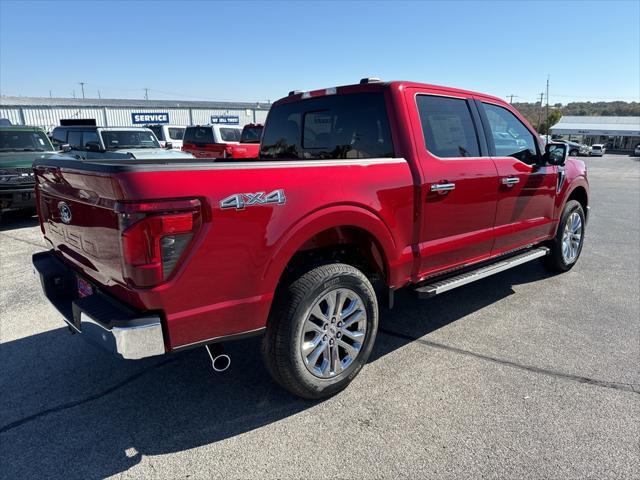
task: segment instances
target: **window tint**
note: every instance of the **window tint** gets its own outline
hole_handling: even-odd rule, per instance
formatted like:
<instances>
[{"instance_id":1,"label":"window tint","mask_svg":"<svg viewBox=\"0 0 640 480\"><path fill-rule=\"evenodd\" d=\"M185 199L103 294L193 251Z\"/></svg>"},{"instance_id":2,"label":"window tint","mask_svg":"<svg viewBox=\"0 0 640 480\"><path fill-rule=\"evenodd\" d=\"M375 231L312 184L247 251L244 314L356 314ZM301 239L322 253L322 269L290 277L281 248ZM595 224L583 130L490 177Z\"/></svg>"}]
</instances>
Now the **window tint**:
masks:
<instances>
[{"instance_id":1,"label":"window tint","mask_svg":"<svg viewBox=\"0 0 640 480\"><path fill-rule=\"evenodd\" d=\"M63 145L67 143L67 129L55 128L52 135L52 141L54 145L55 146L59 148Z\"/></svg>"},{"instance_id":2,"label":"window tint","mask_svg":"<svg viewBox=\"0 0 640 480\"><path fill-rule=\"evenodd\" d=\"M220 132L221 140L227 142L239 142L241 135L241 129L237 128L220 128Z\"/></svg>"},{"instance_id":3,"label":"window tint","mask_svg":"<svg viewBox=\"0 0 640 480\"><path fill-rule=\"evenodd\" d=\"M185 143L198 144L214 144L213 132L211 127L187 127L183 140Z\"/></svg>"},{"instance_id":4,"label":"window tint","mask_svg":"<svg viewBox=\"0 0 640 480\"><path fill-rule=\"evenodd\" d=\"M52 149L50 142L44 133L45 132L24 130L9 130L5 131L0 131L0 151L51 151Z\"/></svg>"},{"instance_id":5,"label":"window tint","mask_svg":"<svg viewBox=\"0 0 640 480\"><path fill-rule=\"evenodd\" d=\"M261 126L253 126L251 127L245 126L242 131L241 139L241 143L260 143L260 138L262 133L263 127Z\"/></svg>"},{"instance_id":6,"label":"window tint","mask_svg":"<svg viewBox=\"0 0 640 480\"><path fill-rule=\"evenodd\" d=\"M75 131L73 130L68 132L68 143L72 149L83 149L82 143L81 138L82 140L82 132L80 131Z\"/></svg>"},{"instance_id":7,"label":"window tint","mask_svg":"<svg viewBox=\"0 0 640 480\"><path fill-rule=\"evenodd\" d=\"M168 127L168 132L170 139L175 140L182 140L184 135L185 130L186 129L182 128Z\"/></svg>"},{"instance_id":8,"label":"window tint","mask_svg":"<svg viewBox=\"0 0 640 480\"><path fill-rule=\"evenodd\" d=\"M383 93L360 93L362 94L332 95L302 100L273 107L270 111L263 135L260 157L267 159L348 159L390 157L394 156L393 148Z\"/></svg>"},{"instance_id":9,"label":"window tint","mask_svg":"<svg viewBox=\"0 0 640 480\"><path fill-rule=\"evenodd\" d=\"M99 144L100 144L100 141L98 135L96 131L84 131L83 134L82 143L85 148L88 142L95 142Z\"/></svg>"},{"instance_id":10,"label":"window tint","mask_svg":"<svg viewBox=\"0 0 640 480\"><path fill-rule=\"evenodd\" d=\"M164 140L163 130L162 126L148 126L147 128L151 129L154 133L156 136L158 140Z\"/></svg>"},{"instance_id":11,"label":"window tint","mask_svg":"<svg viewBox=\"0 0 640 480\"><path fill-rule=\"evenodd\" d=\"M426 148L435 155L442 158L471 157L476 157L480 156L478 140L474 123L466 100L461 99L424 95L418 95L416 100L421 122Z\"/></svg>"},{"instance_id":12,"label":"window tint","mask_svg":"<svg viewBox=\"0 0 640 480\"><path fill-rule=\"evenodd\" d=\"M155 136L149 130L110 130L102 131L102 137L104 142L105 148L110 149L135 148L161 148Z\"/></svg>"},{"instance_id":13,"label":"window tint","mask_svg":"<svg viewBox=\"0 0 640 480\"><path fill-rule=\"evenodd\" d=\"M490 104L483 103L484 108L489 124L495 148L496 156L501 157L511 156L526 163L531 164L535 162L538 156L536 146L536 142L532 134L517 117L505 108Z\"/></svg>"}]
</instances>

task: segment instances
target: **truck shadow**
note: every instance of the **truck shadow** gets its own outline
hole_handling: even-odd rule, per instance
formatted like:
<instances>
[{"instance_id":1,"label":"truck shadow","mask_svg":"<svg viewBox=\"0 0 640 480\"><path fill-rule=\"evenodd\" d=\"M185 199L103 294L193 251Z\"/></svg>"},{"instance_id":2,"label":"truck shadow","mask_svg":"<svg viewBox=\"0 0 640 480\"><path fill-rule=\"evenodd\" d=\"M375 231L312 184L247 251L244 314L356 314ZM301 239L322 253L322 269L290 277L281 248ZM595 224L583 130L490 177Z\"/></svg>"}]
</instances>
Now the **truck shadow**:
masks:
<instances>
[{"instance_id":1,"label":"truck shadow","mask_svg":"<svg viewBox=\"0 0 640 480\"><path fill-rule=\"evenodd\" d=\"M66 329L60 328L40 334L0 344L0 392L0 441L3 461L0 466L0 478L64 477L69 478L102 478L125 471L146 457L182 451L206 445L263 427L316 407L319 403L294 398L273 383L260 362L258 339L228 344L227 349L233 360L232 368L223 375L213 375L206 352L198 349L157 359L134 362L121 361L96 351L78 338L70 338ZM405 293L399 293L395 310L381 312L380 332L370 362L375 362L408 343L513 294L512 286L537 281L549 275L535 262L447 294L428 301L420 301ZM402 333L402 338L388 332Z\"/></svg>"},{"instance_id":2,"label":"truck shadow","mask_svg":"<svg viewBox=\"0 0 640 480\"><path fill-rule=\"evenodd\" d=\"M33 227L38 225L38 218L34 212L14 211L2 213L0 221L0 232Z\"/></svg>"}]
</instances>

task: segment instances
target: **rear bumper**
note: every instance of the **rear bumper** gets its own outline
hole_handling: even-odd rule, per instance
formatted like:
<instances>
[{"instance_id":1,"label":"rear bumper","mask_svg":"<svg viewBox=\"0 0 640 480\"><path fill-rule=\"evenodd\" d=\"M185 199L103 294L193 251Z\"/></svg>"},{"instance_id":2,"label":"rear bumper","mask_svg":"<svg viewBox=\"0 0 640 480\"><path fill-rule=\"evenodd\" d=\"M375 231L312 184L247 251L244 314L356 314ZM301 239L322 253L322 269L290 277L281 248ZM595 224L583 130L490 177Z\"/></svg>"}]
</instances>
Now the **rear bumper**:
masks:
<instances>
[{"instance_id":1,"label":"rear bumper","mask_svg":"<svg viewBox=\"0 0 640 480\"><path fill-rule=\"evenodd\" d=\"M62 262L51 252L36 253L32 258L34 266L39 275L44 294L61 314L72 331L81 334L83 339L123 359L139 359L164 354L166 350L160 317L156 315L137 312L128 306L98 291L88 296L80 298L77 291L77 275L75 271Z\"/></svg>"}]
</instances>

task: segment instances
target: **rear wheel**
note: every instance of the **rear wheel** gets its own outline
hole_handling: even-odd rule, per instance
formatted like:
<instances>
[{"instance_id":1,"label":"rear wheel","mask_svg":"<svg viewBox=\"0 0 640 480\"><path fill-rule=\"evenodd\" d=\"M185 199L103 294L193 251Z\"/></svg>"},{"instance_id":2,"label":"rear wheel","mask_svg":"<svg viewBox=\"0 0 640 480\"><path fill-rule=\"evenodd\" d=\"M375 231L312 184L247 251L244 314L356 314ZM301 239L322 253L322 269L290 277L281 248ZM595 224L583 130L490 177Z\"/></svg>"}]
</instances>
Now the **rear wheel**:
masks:
<instances>
[{"instance_id":1,"label":"rear wheel","mask_svg":"<svg viewBox=\"0 0 640 480\"><path fill-rule=\"evenodd\" d=\"M585 218L584 211L580 203L574 200L570 200L565 206L559 223L557 232L555 237L551 244L551 250L549 255L544 258L549 269L560 272L567 271L573 267L580 256L584 241L585 225Z\"/></svg>"},{"instance_id":2,"label":"rear wheel","mask_svg":"<svg viewBox=\"0 0 640 480\"><path fill-rule=\"evenodd\" d=\"M279 384L294 394L307 399L318 399L330 396L344 389L360 371L370 355L375 339L378 322L378 305L373 287L364 274L350 265L337 263L320 266L309 271L293 281L282 295L283 301L273 309L266 334L263 341L263 356L268 370Z\"/></svg>"},{"instance_id":3,"label":"rear wheel","mask_svg":"<svg viewBox=\"0 0 640 480\"><path fill-rule=\"evenodd\" d=\"M569 154L571 156L578 156L579 152L578 150L571 150Z\"/></svg>"}]
</instances>

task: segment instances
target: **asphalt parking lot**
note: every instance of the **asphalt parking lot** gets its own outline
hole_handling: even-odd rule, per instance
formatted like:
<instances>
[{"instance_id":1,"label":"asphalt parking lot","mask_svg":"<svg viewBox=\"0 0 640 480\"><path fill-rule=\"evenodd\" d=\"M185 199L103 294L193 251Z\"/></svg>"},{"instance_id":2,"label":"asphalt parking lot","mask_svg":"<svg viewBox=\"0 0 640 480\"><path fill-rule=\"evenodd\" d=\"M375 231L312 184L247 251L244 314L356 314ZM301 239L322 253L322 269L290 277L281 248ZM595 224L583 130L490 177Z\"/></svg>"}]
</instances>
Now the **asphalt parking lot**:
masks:
<instances>
[{"instance_id":1,"label":"asphalt parking lot","mask_svg":"<svg viewBox=\"0 0 640 480\"><path fill-rule=\"evenodd\" d=\"M36 220L10 216L0 228L0 478L260 478L379 478L383 477L476 478L640 478L640 164L640 158L608 154L602 158L588 158L593 205L584 248L579 264L567 274L551 275L535 262L425 301L400 293L395 310L381 312L381 329L370 363L346 391L320 404L296 399L274 385L260 362L256 340L227 345L234 361L228 373L213 376L205 349L137 362L118 361L69 335L60 318L44 298L31 265L31 254L44 249Z\"/></svg>"}]
</instances>

